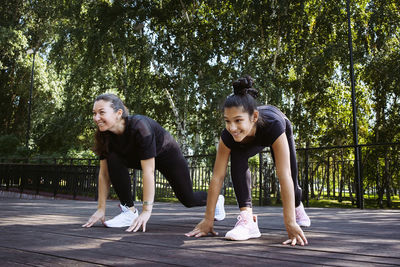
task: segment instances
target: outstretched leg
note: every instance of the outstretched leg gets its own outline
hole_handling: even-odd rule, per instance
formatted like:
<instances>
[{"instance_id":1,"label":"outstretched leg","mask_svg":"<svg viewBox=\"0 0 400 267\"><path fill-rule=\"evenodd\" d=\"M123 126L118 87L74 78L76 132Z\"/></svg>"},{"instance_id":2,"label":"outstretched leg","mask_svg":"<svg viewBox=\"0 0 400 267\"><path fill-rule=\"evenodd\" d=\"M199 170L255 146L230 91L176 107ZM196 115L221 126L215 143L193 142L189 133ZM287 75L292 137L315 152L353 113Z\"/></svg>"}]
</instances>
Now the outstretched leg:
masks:
<instances>
[{"instance_id":1,"label":"outstretched leg","mask_svg":"<svg viewBox=\"0 0 400 267\"><path fill-rule=\"evenodd\" d=\"M207 197L207 193L203 191L195 192L193 190L188 164L181 151L178 144L175 141L170 144L172 147L165 153L159 156L156 160L156 169L160 171L165 177L168 181L178 199L183 205L187 207L202 206L206 206Z\"/></svg>"}]
</instances>

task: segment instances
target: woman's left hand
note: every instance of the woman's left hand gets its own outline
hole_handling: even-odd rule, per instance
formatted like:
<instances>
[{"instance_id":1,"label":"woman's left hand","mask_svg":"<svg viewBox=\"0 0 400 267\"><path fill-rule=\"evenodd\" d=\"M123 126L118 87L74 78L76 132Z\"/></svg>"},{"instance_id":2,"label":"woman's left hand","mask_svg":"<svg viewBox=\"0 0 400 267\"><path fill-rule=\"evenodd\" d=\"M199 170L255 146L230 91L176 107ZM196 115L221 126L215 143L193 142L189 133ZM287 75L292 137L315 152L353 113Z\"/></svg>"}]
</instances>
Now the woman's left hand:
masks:
<instances>
[{"instance_id":1,"label":"woman's left hand","mask_svg":"<svg viewBox=\"0 0 400 267\"><path fill-rule=\"evenodd\" d=\"M295 244L299 244L302 246L309 244L300 226L296 223L293 224L289 225L286 225L286 229L288 234L289 239L282 243L286 245L289 244L290 244L293 246L297 245Z\"/></svg>"},{"instance_id":2,"label":"woman's left hand","mask_svg":"<svg viewBox=\"0 0 400 267\"><path fill-rule=\"evenodd\" d=\"M146 225L151 215L151 211L142 211L142 212L138 217L126 231L129 232L136 232L142 227L144 233L146 230Z\"/></svg>"}]
</instances>

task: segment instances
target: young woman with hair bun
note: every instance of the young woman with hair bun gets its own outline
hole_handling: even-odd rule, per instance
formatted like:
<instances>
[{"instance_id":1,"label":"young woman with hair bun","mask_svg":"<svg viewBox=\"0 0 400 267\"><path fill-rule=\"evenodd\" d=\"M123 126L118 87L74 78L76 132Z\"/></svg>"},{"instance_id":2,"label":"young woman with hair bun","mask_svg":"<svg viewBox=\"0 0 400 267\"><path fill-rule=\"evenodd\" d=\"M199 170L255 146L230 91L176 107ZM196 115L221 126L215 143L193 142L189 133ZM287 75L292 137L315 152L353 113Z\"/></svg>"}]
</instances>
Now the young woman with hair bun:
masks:
<instances>
[{"instance_id":1,"label":"young woman with hair bun","mask_svg":"<svg viewBox=\"0 0 400 267\"><path fill-rule=\"evenodd\" d=\"M298 244L303 245L308 243L306 238L300 226L306 227L310 226L310 221L301 202L302 191L298 184L296 153L291 123L279 109L271 105L257 106L258 91L253 88L253 80L249 75L233 82L233 94L227 97L224 104L224 112L225 127L220 137L214 169L208 192L207 206L204 218L194 229L185 235L198 237L216 233L213 228L214 222L213 218L214 208L223 183L230 156L231 164L231 177L240 211L238 221L233 229L226 233L225 238L232 240L246 240L250 238L257 238L261 236L258 226L257 217L252 212L251 179L248 163L249 158L260 152L266 147L270 147L275 164L278 178L280 183L283 208L284 222L289 239L282 243L294 245Z\"/></svg>"},{"instance_id":2,"label":"young woman with hair bun","mask_svg":"<svg viewBox=\"0 0 400 267\"><path fill-rule=\"evenodd\" d=\"M97 210L82 227L90 227L99 220L107 227L128 227L126 231L135 232L141 228L145 232L147 222L151 215L155 192L155 170L160 171L168 181L179 201L187 207L202 206L206 204L207 192L193 192L188 165L176 141L164 128L151 118L141 115L129 115L127 109L119 97L113 94L102 94L95 99L93 109L93 119L97 126L97 131L95 137L95 146L94 151L100 156L100 167L98 179L98 206ZM131 191L131 183L128 168L141 169L143 177L143 205L141 215L135 207ZM106 201L111 183L120 201L121 213L112 219L105 221ZM219 196L215 214L215 220L222 220L225 216L223 196Z\"/></svg>"}]
</instances>

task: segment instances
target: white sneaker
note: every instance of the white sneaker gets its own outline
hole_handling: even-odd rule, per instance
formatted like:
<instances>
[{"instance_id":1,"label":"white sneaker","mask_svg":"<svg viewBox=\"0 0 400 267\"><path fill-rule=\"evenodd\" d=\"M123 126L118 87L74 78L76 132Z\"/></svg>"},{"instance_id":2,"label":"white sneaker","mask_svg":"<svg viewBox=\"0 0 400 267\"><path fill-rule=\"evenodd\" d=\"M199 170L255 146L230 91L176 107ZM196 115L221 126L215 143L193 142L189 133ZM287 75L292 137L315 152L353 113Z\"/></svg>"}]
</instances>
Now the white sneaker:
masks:
<instances>
[{"instance_id":1,"label":"white sneaker","mask_svg":"<svg viewBox=\"0 0 400 267\"><path fill-rule=\"evenodd\" d=\"M133 211L126 206L119 204L120 210L121 208L121 213L113 218L104 222L104 225L107 227L115 228L131 226L135 219L138 218L139 214L138 210Z\"/></svg>"},{"instance_id":2,"label":"white sneaker","mask_svg":"<svg viewBox=\"0 0 400 267\"><path fill-rule=\"evenodd\" d=\"M216 221L220 221L224 219L226 214L225 215L224 202L224 197L223 195L219 195L218 200L216 204L214 220Z\"/></svg>"},{"instance_id":3,"label":"white sneaker","mask_svg":"<svg viewBox=\"0 0 400 267\"><path fill-rule=\"evenodd\" d=\"M251 238L257 238L261 236L258 226L257 216L252 216L251 212L245 211L241 211L239 216L238 217L238 221L233 229L226 233L225 238L231 240L247 240Z\"/></svg>"},{"instance_id":4,"label":"white sneaker","mask_svg":"<svg viewBox=\"0 0 400 267\"><path fill-rule=\"evenodd\" d=\"M306 213L303 205L301 201L300 204L296 209L295 207L296 217L296 222L299 226L306 227L310 227L311 223L310 219Z\"/></svg>"}]
</instances>

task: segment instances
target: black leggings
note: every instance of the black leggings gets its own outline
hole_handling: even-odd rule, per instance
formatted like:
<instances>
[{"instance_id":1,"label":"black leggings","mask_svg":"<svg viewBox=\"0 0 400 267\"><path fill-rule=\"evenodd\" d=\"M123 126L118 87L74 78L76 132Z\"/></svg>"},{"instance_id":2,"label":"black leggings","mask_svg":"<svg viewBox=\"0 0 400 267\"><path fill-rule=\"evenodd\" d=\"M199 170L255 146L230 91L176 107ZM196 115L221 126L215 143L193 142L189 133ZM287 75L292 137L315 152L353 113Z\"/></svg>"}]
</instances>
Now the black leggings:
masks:
<instances>
[{"instance_id":1,"label":"black leggings","mask_svg":"<svg viewBox=\"0 0 400 267\"><path fill-rule=\"evenodd\" d=\"M161 155L155 158L155 166L157 170L161 172L168 181L179 201L186 207L205 206L207 198L207 193L202 191L198 192L193 191L188 164L181 151L177 143L175 142L169 144L169 151L162 152ZM132 168L141 169L140 162L132 163L127 163L118 155L114 153L110 153L107 158L109 176L114 189L122 205L130 207L134 206L131 190L131 181L127 167Z\"/></svg>"},{"instance_id":2,"label":"black leggings","mask_svg":"<svg viewBox=\"0 0 400 267\"><path fill-rule=\"evenodd\" d=\"M248 159L253 156L262 151L264 147L262 146L248 145L244 145L240 148L231 150L231 176L239 208L246 207L252 207L251 186L251 175L248 164ZM290 122L286 120L287 127L286 134L288 141L290 153L290 158L291 174L294 186L295 200L295 207L300 205L302 195L302 191L298 184L298 170L297 166L295 146ZM271 146L272 156L274 160L274 154Z\"/></svg>"}]
</instances>

